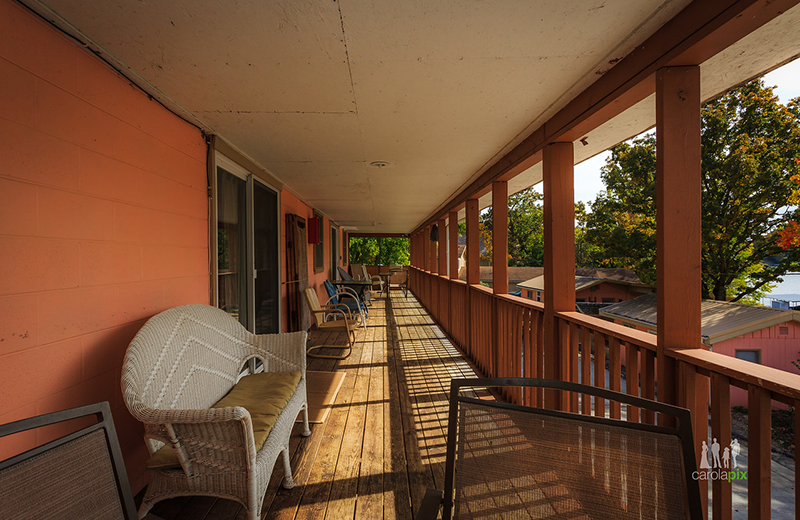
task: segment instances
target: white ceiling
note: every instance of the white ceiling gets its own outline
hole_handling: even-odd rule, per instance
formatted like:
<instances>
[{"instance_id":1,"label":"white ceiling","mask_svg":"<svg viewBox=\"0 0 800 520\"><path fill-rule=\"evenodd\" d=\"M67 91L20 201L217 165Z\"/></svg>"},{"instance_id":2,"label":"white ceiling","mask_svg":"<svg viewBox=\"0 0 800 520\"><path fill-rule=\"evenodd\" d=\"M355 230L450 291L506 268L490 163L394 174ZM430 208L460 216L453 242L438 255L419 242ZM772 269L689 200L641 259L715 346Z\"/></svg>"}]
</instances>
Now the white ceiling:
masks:
<instances>
[{"instance_id":1,"label":"white ceiling","mask_svg":"<svg viewBox=\"0 0 800 520\"><path fill-rule=\"evenodd\" d=\"M366 232L408 232L562 107L688 4L688 0L395 0L275 0L271 1L151 0L44 0L35 2L69 22L88 40L115 58L127 74L145 82L151 93L205 130L216 133L342 225ZM716 94L798 54L800 10L796 7L742 44L703 64L704 94ZM589 135L589 146L575 145L578 162L654 125L653 101L649 98ZM511 181L512 192L541 180L541 167L535 167ZM370 166L372 161L389 161L386 168Z\"/></svg>"}]
</instances>

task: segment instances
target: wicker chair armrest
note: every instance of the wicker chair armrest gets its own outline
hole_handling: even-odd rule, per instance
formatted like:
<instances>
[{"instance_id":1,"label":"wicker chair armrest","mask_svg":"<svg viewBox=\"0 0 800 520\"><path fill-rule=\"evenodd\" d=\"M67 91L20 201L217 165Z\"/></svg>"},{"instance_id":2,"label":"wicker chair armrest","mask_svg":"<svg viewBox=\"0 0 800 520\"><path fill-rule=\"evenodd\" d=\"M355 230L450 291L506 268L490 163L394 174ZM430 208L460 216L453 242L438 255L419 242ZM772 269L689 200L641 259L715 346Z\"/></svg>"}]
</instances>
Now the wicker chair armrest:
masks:
<instances>
[{"instance_id":1,"label":"wicker chair armrest","mask_svg":"<svg viewBox=\"0 0 800 520\"><path fill-rule=\"evenodd\" d=\"M247 410L241 407L216 408L194 409L155 409L142 407L138 410L134 410L134 414L137 419L145 423L160 425L167 424L189 424L214 423L236 421L241 421L250 416Z\"/></svg>"},{"instance_id":2,"label":"wicker chair armrest","mask_svg":"<svg viewBox=\"0 0 800 520\"><path fill-rule=\"evenodd\" d=\"M194 410L157 410L150 414L153 418L171 416L172 421L149 426L147 437L170 445L175 452L187 476L198 476L203 474L242 470L254 464L256 453L251 416L243 407L228 407ZM170 414L166 412L178 412Z\"/></svg>"}]
</instances>

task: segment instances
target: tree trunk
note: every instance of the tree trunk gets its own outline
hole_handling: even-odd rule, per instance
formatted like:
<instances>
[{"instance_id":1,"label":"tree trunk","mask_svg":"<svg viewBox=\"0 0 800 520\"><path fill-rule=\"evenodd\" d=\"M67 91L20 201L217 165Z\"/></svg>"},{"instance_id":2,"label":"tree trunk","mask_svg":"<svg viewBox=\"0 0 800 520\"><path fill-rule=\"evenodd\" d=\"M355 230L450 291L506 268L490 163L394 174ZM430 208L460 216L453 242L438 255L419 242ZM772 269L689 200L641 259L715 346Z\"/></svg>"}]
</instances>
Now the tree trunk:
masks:
<instances>
[{"instance_id":1,"label":"tree trunk","mask_svg":"<svg viewBox=\"0 0 800 520\"><path fill-rule=\"evenodd\" d=\"M714 291L713 295L715 300L722 301L727 301L727 290L726 292L727 287L721 282L717 282L714 287Z\"/></svg>"}]
</instances>

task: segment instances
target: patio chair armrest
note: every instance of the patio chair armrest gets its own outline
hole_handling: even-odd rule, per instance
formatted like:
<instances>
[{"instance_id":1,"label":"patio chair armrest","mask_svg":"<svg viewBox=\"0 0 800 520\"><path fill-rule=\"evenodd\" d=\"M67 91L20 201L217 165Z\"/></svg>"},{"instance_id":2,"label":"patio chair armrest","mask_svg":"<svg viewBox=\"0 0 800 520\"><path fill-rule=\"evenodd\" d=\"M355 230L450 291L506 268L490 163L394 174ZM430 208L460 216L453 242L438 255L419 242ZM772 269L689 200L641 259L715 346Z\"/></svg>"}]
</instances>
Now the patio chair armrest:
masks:
<instances>
[{"instance_id":1,"label":"patio chair armrest","mask_svg":"<svg viewBox=\"0 0 800 520\"><path fill-rule=\"evenodd\" d=\"M444 495L443 491L431 488L427 488L420 507L415 518L418 520L434 520L437 518L443 501Z\"/></svg>"},{"instance_id":2,"label":"patio chair armrest","mask_svg":"<svg viewBox=\"0 0 800 520\"><path fill-rule=\"evenodd\" d=\"M351 290L353 292L347 292L343 290L340 290L328 298L323 306L332 305L341 305L341 303L337 304L330 304L329 302L333 299L339 296L344 296L348 298L355 298L357 302L359 300L355 292Z\"/></svg>"},{"instance_id":3,"label":"patio chair armrest","mask_svg":"<svg viewBox=\"0 0 800 520\"><path fill-rule=\"evenodd\" d=\"M328 315L332 314L339 313L347 320L353 320L352 315L349 309L346 305L342 304L329 305L321 306L321 309L327 313ZM346 310L346 312L342 309L336 306L343 306Z\"/></svg>"},{"instance_id":4,"label":"patio chair armrest","mask_svg":"<svg viewBox=\"0 0 800 520\"><path fill-rule=\"evenodd\" d=\"M360 303L360 299L357 292L353 289L348 287L343 287L340 293L338 293L353 299Z\"/></svg>"}]
</instances>

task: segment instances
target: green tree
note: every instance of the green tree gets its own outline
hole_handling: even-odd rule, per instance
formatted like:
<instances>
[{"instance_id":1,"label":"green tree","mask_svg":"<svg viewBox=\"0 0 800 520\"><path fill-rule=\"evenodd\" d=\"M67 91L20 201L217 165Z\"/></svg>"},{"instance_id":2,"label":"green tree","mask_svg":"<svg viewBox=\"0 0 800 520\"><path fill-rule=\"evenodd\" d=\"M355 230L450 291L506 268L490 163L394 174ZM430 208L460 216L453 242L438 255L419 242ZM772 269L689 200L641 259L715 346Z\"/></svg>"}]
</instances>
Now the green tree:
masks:
<instances>
[{"instance_id":1,"label":"green tree","mask_svg":"<svg viewBox=\"0 0 800 520\"><path fill-rule=\"evenodd\" d=\"M350 263L373 265L381 264L385 265L394 264L408 265L409 261L409 242L407 238L395 237L383 237L379 238L371 237L351 237L349 245Z\"/></svg>"},{"instance_id":2,"label":"green tree","mask_svg":"<svg viewBox=\"0 0 800 520\"><path fill-rule=\"evenodd\" d=\"M510 196L508 200L508 266L543 266L544 254L543 211L543 196L532 188L528 188ZM584 204L579 202L575 206L576 218L576 263L580 266L586 266L591 260L588 252L592 250L592 246L584 241L586 212ZM493 220L493 210L489 208L481 214L479 224L479 233L486 247L485 253L481 258L492 262L493 246L492 238Z\"/></svg>"},{"instance_id":3,"label":"green tree","mask_svg":"<svg viewBox=\"0 0 800 520\"><path fill-rule=\"evenodd\" d=\"M508 250L509 254L508 265L513 266L541 266L543 261L543 218L542 195L530 188L509 196L508 201ZM486 247L486 251L482 258L491 261L493 248L492 240L493 218L493 212L490 208L481 213L479 224L479 233Z\"/></svg>"},{"instance_id":4,"label":"green tree","mask_svg":"<svg viewBox=\"0 0 800 520\"><path fill-rule=\"evenodd\" d=\"M792 222L795 208L789 205L794 183L791 177L800 173L800 167L795 160L800 149L800 122L796 99L786 106L780 104L770 88L759 79L748 83L704 105L702 109L702 297L736 301L752 299L799 262L800 250L783 251L779 244L780 232ZM591 205L592 212L587 219L586 239L594 248L594 262L599 266L633 268L644 282L654 283L656 274L655 137L650 135L616 146L601 173L606 188ZM774 262L762 262L771 257Z\"/></svg>"}]
</instances>

